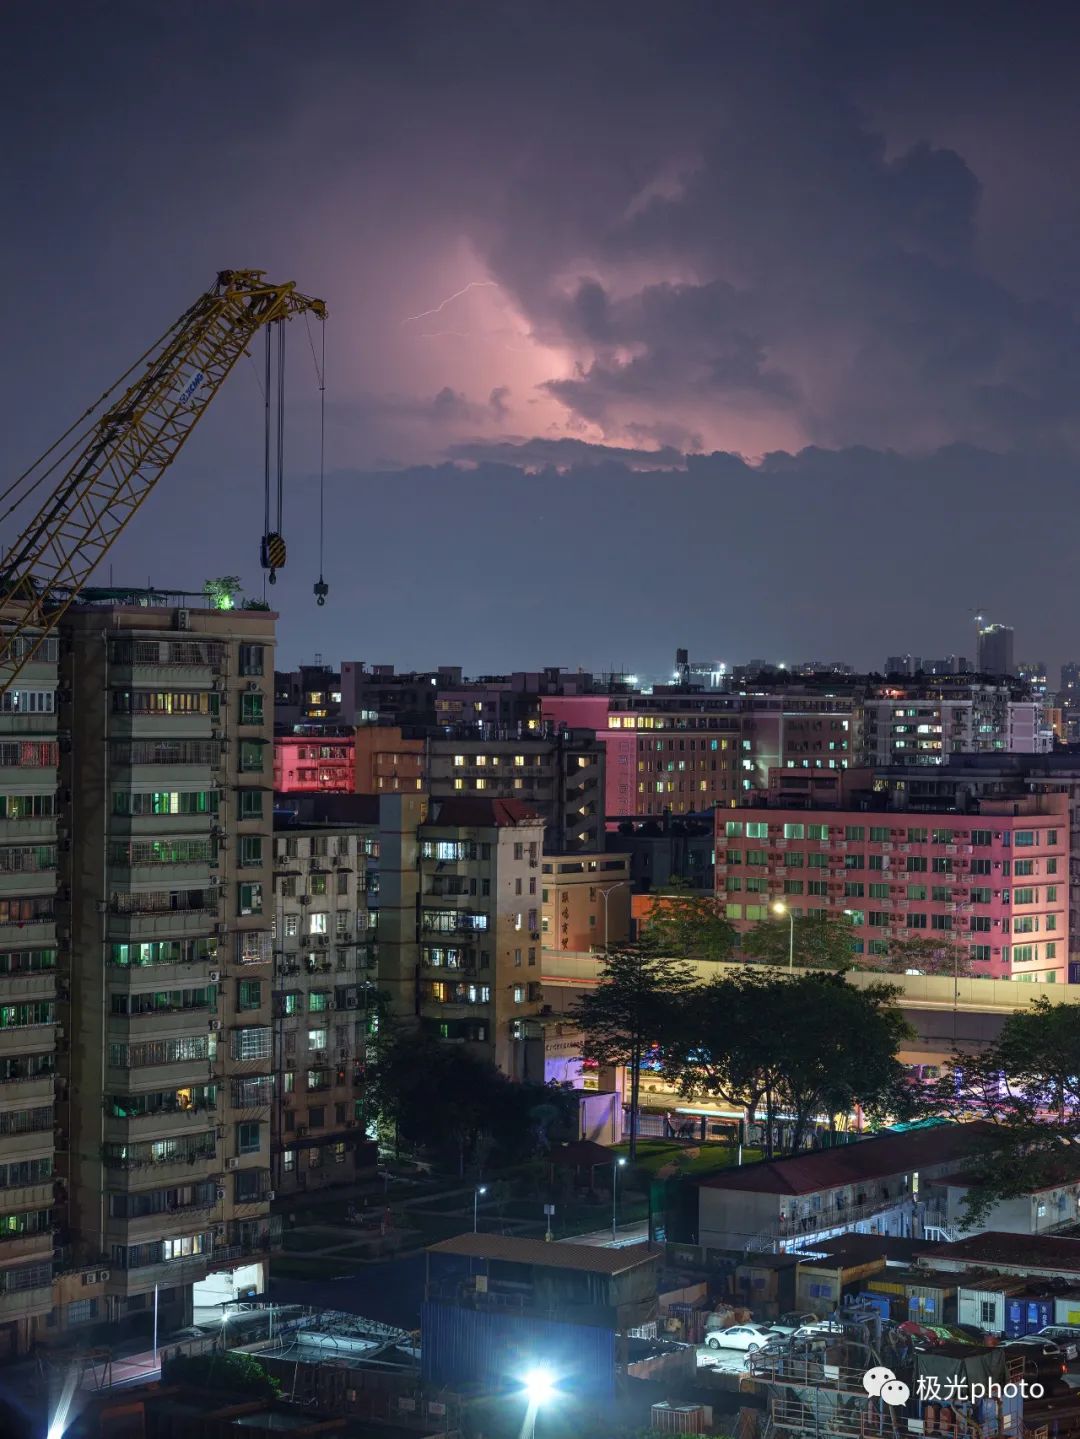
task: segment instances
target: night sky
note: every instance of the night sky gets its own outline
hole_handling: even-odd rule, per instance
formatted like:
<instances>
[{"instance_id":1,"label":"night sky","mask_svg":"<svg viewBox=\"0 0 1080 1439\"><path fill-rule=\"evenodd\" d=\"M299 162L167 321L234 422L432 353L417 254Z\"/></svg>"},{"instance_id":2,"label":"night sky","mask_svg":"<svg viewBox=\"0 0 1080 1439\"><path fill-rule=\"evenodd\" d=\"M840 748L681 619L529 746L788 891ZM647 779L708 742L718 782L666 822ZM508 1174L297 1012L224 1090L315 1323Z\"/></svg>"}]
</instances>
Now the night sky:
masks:
<instances>
[{"instance_id":1,"label":"night sky","mask_svg":"<svg viewBox=\"0 0 1080 1439\"><path fill-rule=\"evenodd\" d=\"M1080 659L1074 550L1080 480L1080 86L1080 10L1063 4L871 3L477 3L195 0L195 4L13 1L2 10L4 417L0 451L8 474L35 456L226 267L258 267L328 301L327 608L315 608L318 411L314 366L302 323L289 328L288 569L271 595L281 612L281 661L360 659L412 667L459 662L471 674L555 664L665 671L678 644L704 660L835 658L877 667L888 652L973 653L973 611L1016 626L1018 658ZM115 580L198 588L205 577L237 571L261 595L262 402L253 365L243 364L113 555Z\"/></svg>"}]
</instances>

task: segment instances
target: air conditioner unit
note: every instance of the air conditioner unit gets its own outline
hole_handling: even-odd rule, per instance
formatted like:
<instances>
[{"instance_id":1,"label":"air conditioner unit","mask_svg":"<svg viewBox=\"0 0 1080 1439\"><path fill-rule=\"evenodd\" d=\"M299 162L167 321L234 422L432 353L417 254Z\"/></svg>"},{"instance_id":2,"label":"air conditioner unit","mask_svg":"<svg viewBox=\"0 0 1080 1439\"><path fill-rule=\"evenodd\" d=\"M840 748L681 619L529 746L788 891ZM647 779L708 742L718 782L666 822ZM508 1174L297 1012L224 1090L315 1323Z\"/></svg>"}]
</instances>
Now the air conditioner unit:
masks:
<instances>
[{"instance_id":1,"label":"air conditioner unit","mask_svg":"<svg viewBox=\"0 0 1080 1439\"><path fill-rule=\"evenodd\" d=\"M175 628L178 630L188 630L190 627L190 614L188 609L177 609L175 612Z\"/></svg>"},{"instance_id":2,"label":"air conditioner unit","mask_svg":"<svg viewBox=\"0 0 1080 1439\"><path fill-rule=\"evenodd\" d=\"M59 1039L64 1037L65 1033L63 1025L57 1024L54 1028L55 1037Z\"/></svg>"},{"instance_id":3,"label":"air conditioner unit","mask_svg":"<svg viewBox=\"0 0 1080 1439\"><path fill-rule=\"evenodd\" d=\"M249 680L246 686L247 691L250 693L260 692L261 686L257 680Z\"/></svg>"},{"instance_id":4,"label":"air conditioner unit","mask_svg":"<svg viewBox=\"0 0 1080 1439\"><path fill-rule=\"evenodd\" d=\"M218 1224L213 1227L213 1235L214 1239L225 1239L226 1229L225 1224Z\"/></svg>"},{"instance_id":5,"label":"air conditioner unit","mask_svg":"<svg viewBox=\"0 0 1080 1439\"><path fill-rule=\"evenodd\" d=\"M81 1281L83 1285L87 1285L96 1284L98 1281L98 1274L95 1270L90 1272L84 1273Z\"/></svg>"},{"instance_id":6,"label":"air conditioner unit","mask_svg":"<svg viewBox=\"0 0 1080 1439\"><path fill-rule=\"evenodd\" d=\"M231 1171L239 1168L239 1159L235 1158L225 1158L224 1163L224 1167L226 1171Z\"/></svg>"},{"instance_id":7,"label":"air conditioner unit","mask_svg":"<svg viewBox=\"0 0 1080 1439\"><path fill-rule=\"evenodd\" d=\"M217 1032L221 1030L222 1026L221 1021L217 1019L212 1019L208 1021L208 1028L210 1032Z\"/></svg>"},{"instance_id":8,"label":"air conditioner unit","mask_svg":"<svg viewBox=\"0 0 1080 1439\"><path fill-rule=\"evenodd\" d=\"M226 1197L226 1188L219 1186L216 1190L216 1197L218 1201L223 1201Z\"/></svg>"},{"instance_id":9,"label":"air conditioner unit","mask_svg":"<svg viewBox=\"0 0 1080 1439\"><path fill-rule=\"evenodd\" d=\"M299 1137L305 1137L307 1134L307 1126L301 1125L296 1127L296 1135Z\"/></svg>"},{"instance_id":10,"label":"air conditioner unit","mask_svg":"<svg viewBox=\"0 0 1080 1439\"><path fill-rule=\"evenodd\" d=\"M110 1271L98 1271L98 1282L103 1284L109 1282L111 1275Z\"/></svg>"},{"instance_id":11,"label":"air conditioner unit","mask_svg":"<svg viewBox=\"0 0 1080 1439\"><path fill-rule=\"evenodd\" d=\"M222 937L226 936L228 932L228 927L225 923L220 923L215 926L217 936Z\"/></svg>"},{"instance_id":12,"label":"air conditioner unit","mask_svg":"<svg viewBox=\"0 0 1080 1439\"><path fill-rule=\"evenodd\" d=\"M265 1198L267 1202L272 1202L276 1199L276 1194L274 1190L270 1190L266 1192Z\"/></svg>"},{"instance_id":13,"label":"air conditioner unit","mask_svg":"<svg viewBox=\"0 0 1080 1439\"><path fill-rule=\"evenodd\" d=\"M209 982L214 983L220 982L221 976L221 972L217 970L210 970L208 976Z\"/></svg>"}]
</instances>

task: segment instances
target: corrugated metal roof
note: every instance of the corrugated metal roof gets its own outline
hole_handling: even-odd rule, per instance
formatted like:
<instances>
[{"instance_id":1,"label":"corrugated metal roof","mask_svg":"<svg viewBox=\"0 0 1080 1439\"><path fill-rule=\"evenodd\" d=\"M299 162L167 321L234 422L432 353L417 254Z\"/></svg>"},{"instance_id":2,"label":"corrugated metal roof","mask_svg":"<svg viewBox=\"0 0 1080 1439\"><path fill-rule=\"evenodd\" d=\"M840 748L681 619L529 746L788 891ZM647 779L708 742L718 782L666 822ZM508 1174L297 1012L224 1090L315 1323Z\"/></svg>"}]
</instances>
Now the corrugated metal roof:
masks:
<instances>
[{"instance_id":1,"label":"corrugated metal roof","mask_svg":"<svg viewBox=\"0 0 1080 1439\"><path fill-rule=\"evenodd\" d=\"M451 826L462 828L510 827L529 822L539 822L542 818L533 807L519 800L462 796L453 796L442 799L433 799L426 824L434 828Z\"/></svg>"},{"instance_id":2,"label":"corrugated metal roof","mask_svg":"<svg viewBox=\"0 0 1080 1439\"><path fill-rule=\"evenodd\" d=\"M784 1195L800 1195L904 1173L921 1167L966 1158L996 1129L993 1125L979 1122L893 1134L862 1140L835 1148L804 1153L782 1159L751 1164L701 1180L699 1187Z\"/></svg>"},{"instance_id":3,"label":"corrugated metal roof","mask_svg":"<svg viewBox=\"0 0 1080 1439\"><path fill-rule=\"evenodd\" d=\"M466 1233L430 1246L428 1252L554 1268L612 1275L618 1274L659 1258L660 1249L646 1243L618 1248L610 1248L517 1237Z\"/></svg>"}]
</instances>

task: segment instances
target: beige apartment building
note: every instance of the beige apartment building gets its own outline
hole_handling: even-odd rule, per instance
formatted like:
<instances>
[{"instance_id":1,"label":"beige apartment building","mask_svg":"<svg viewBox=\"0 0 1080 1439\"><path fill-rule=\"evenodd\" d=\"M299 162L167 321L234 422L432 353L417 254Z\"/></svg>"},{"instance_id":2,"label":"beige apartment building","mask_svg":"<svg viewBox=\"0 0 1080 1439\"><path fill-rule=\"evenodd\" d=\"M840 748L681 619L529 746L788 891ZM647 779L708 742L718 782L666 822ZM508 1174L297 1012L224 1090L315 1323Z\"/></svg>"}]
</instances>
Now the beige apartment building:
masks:
<instances>
[{"instance_id":1,"label":"beige apartment building","mask_svg":"<svg viewBox=\"0 0 1080 1439\"><path fill-rule=\"evenodd\" d=\"M272 1062L272 704L274 616L268 612L195 608L179 597L109 592L95 603L91 594L65 618L61 631L56 716L59 740L57 941L60 991L56 1128L61 1270L83 1270L83 1294L54 1317L54 1329L70 1325L74 1302L82 1322L144 1319L156 1302L162 1331L191 1321L193 1308L265 1289L270 1242Z\"/></svg>"},{"instance_id":2,"label":"beige apartment building","mask_svg":"<svg viewBox=\"0 0 1080 1439\"><path fill-rule=\"evenodd\" d=\"M525 1022L540 1011L541 878L544 820L522 801L472 795L428 800L425 796L389 795L380 800L379 988L388 996L391 1012L446 1040L460 1042L513 1078L524 1074Z\"/></svg>"},{"instance_id":3,"label":"beige apartment building","mask_svg":"<svg viewBox=\"0 0 1080 1439\"><path fill-rule=\"evenodd\" d=\"M545 855L542 862L541 915L542 948L546 950L588 952L626 941L630 935L631 897L630 858L629 854L599 854Z\"/></svg>"},{"instance_id":4,"label":"beige apartment building","mask_svg":"<svg viewBox=\"0 0 1080 1439\"><path fill-rule=\"evenodd\" d=\"M377 1146L364 1137L364 1070L367 1035L375 997L375 932L369 907L369 888L375 889L378 836L374 813L371 823L333 819L280 823L275 834L274 895L275 962L274 1071L280 1078L273 1122L274 1191L285 1194L351 1183L377 1167ZM335 796L338 811L377 809L365 796Z\"/></svg>"}]
</instances>

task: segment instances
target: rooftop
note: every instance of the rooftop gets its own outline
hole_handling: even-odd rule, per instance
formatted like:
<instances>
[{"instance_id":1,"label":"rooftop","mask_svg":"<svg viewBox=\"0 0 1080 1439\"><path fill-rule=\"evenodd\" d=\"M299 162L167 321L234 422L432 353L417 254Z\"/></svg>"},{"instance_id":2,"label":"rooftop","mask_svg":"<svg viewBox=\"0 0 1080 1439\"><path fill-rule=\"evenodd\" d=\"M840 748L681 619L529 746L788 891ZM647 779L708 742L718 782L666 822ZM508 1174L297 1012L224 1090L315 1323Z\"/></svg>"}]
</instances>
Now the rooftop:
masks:
<instances>
[{"instance_id":1,"label":"rooftop","mask_svg":"<svg viewBox=\"0 0 1080 1439\"><path fill-rule=\"evenodd\" d=\"M647 1243L617 1248L612 1248L497 1235L466 1233L428 1247L428 1253L438 1253L538 1267L596 1273L614 1276L659 1259L660 1249Z\"/></svg>"},{"instance_id":2,"label":"rooftop","mask_svg":"<svg viewBox=\"0 0 1080 1439\"><path fill-rule=\"evenodd\" d=\"M522 801L512 799L456 797L432 800L429 810L427 825L442 827L479 828L495 828L544 823L543 817Z\"/></svg>"},{"instance_id":3,"label":"rooftop","mask_svg":"<svg viewBox=\"0 0 1080 1439\"><path fill-rule=\"evenodd\" d=\"M995 1131L993 1125L976 1122L962 1125L946 1125L857 1141L835 1148L804 1153L784 1159L758 1162L702 1179L698 1187L793 1196L884 1178L952 1160L960 1160L975 1151L983 1139Z\"/></svg>"},{"instance_id":4,"label":"rooftop","mask_svg":"<svg viewBox=\"0 0 1080 1439\"><path fill-rule=\"evenodd\" d=\"M912 1263L917 1254L925 1254L930 1246L925 1242L882 1235L851 1233L815 1243L813 1249L814 1259L800 1258L801 1267L818 1266L824 1268L854 1267L880 1259L891 1265Z\"/></svg>"},{"instance_id":5,"label":"rooftop","mask_svg":"<svg viewBox=\"0 0 1080 1439\"><path fill-rule=\"evenodd\" d=\"M1054 1270L1071 1275L1080 1274L1080 1239L1043 1235L1025 1235L988 1231L955 1242L920 1251L920 1263L931 1266L938 1262L959 1263L972 1267L979 1266Z\"/></svg>"}]
</instances>

